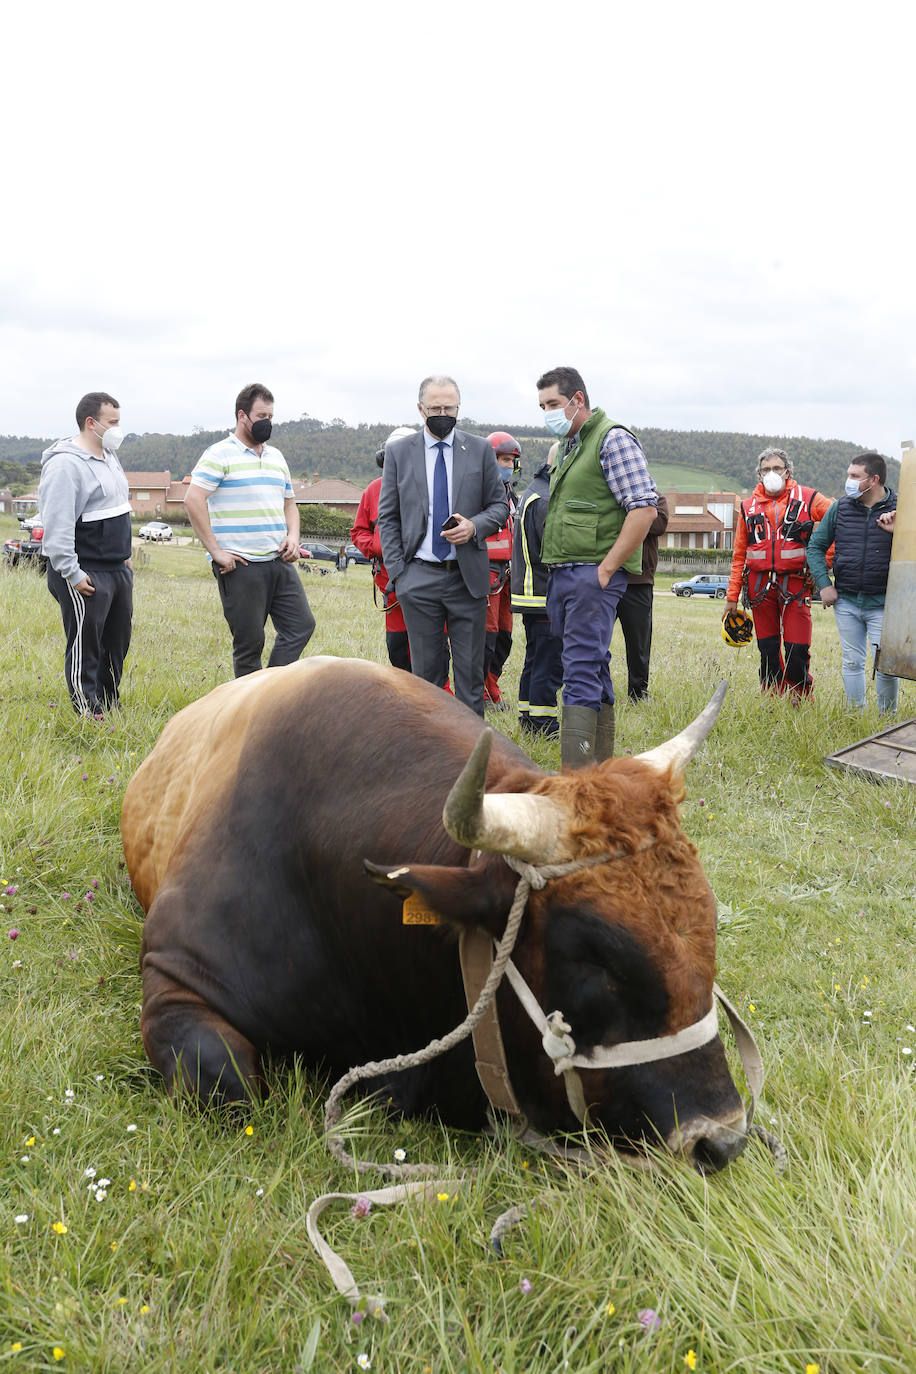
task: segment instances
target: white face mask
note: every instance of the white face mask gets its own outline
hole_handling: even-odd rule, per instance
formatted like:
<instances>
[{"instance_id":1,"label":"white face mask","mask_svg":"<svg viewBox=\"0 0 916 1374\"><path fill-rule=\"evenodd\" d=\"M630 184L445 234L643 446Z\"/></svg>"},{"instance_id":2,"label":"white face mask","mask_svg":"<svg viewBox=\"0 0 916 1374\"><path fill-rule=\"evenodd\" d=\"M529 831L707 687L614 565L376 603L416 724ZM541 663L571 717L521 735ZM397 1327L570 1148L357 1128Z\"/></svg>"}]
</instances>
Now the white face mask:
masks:
<instances>
[{"instance_id":1,"label":"white face mask","mask_svg":"<svg viewBox=\"0 0 916 1374\"><path fill-rule=\"evenodd\" d=\"M762 484L767 492L771 494L777 494L781 492L785 485L786 478L784 473L777 472L770 470L763 475Z\"/></svg>"},{"instance_id":2,"label":"white face mask","mask_svg":"<svg viewBox=\"0 0 916 1374\"><path fill-rule=\"evenodd\" d=\"M101 437L103 449L116 454L123 440L123 433L119 426L113 426L105 430Z\"/></svg>"}]
</instances>

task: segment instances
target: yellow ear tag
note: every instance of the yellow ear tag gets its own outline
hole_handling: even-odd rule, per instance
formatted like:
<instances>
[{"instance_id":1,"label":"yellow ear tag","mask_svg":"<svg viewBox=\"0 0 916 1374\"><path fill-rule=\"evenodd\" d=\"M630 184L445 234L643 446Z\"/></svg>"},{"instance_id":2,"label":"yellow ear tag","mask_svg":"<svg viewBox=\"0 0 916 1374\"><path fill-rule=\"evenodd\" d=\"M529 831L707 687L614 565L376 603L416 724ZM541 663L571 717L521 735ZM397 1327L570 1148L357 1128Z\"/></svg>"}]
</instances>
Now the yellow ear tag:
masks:
<instances>
[{"instance_id":1,"label":"yellow ear tag","mask_svg":"<svg viewBox=\"0 0 916 1374\"><path fill-rule=\"evenodd\" d=\"M424 903L422 899L417 893L413 893L403 901L402 910L402 925L436 925L441 923L441 917Z\"/></svg>"}]
</instances>

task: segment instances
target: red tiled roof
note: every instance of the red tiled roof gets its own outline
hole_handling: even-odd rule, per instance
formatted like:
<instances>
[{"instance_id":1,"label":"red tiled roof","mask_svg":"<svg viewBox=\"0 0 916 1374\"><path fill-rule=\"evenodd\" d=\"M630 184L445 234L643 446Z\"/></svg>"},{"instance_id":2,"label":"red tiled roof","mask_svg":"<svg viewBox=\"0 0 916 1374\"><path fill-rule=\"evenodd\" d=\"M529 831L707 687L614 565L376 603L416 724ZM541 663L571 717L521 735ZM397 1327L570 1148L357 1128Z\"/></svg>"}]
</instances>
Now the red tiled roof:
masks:
<instances>
[{"instance_id":1,"label":"red tiled roof","mask_svg":"<svg viewBox=\"0 0 916 1374\"><path fill-rule=\"evenodd\" d=\"M325 479L312 483L295 479L293 485L295 500L300 503L358 503L362 496L363 488L345 480L337 479Z\"/></svg>"},{"instance_id":2,"label":"red tiled roof","mask_svg":"<svg viewBox=\"0 0 916 1374\"><path fill-rule=\"evenodd\" d=\"M670 516L667 529L667 533L686 532L724 531L725 527L722 521L708 511L697 514L674 514Z\"/></svg>"},{"instance_id":3,"label":"red tiled roof","mask_svg":"<svg viewBox=\"0 0 916 1374\"><path fill-rule=\"evenodd\" d=\"M139 488L168 488L171 482L171 475L169 470L155 472L151 471L125 471L130 489Z\"/></svg>"}]
</instances>

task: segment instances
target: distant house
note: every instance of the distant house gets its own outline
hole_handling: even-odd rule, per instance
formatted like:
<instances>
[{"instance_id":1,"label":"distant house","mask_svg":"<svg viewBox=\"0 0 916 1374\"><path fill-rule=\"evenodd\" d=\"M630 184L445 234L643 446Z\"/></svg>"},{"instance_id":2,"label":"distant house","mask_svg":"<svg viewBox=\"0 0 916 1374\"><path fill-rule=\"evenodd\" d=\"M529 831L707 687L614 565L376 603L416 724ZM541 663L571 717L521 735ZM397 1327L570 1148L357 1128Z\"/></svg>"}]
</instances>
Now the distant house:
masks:
<instances>
[{"instance_id":1,"label":"distant house","mask_svg":"<svg viewBox=\"0 0 916 1374\"><path fill-rule=\"evenodd\" d=\"M8 514L12 513L13 507L13 498L10 489L5 488L0 490L0 513L4 514Z\"/></svg>"},{"instance_id":2,"label":"distant house","mask_svg":"<svg viewBox=\"0 0 916 1374\"><path fill-rule=\"evenodd\" d=\"M293 486L295 499L300 509L319 504L351 517L355 517L364 488L342 479L322 479L311 482L294 479Z\"/></svg>"},{"instance_id":3,"label":"distant house","mask_svg":"<svg viewBox=\"0 0 916 1374\"><path fill-rule=\"evenodd\" d=\"M190 475L186 475L181 481L171 481L167 491L165 512L167 517L182 519L186 518L185 504L187 491L190 481Z\"/></svg>"},{"instance_id":4,"label":"distant house","mask_svg":"<svg viewBox=\"0 0 916 1374\"><path fill-rule=\"evenodd\" d=\"M739 499L736 494L725 492L700 492L680 493L672 491L666 493L670 513L668 527L661 546L669 548L712 549L732 549L734 541L735 511Z\"/></svg>"},{"instance_id":5,"label":"distant house","mask_svg":"<svg viewBox=\"0 0 916 1374\"><path fill-rule=\"evenodd\" d=\"M135 514L162 517L166 512L167 497L171 482L171 475L169 470L156 472L130 471L125 473L128 480L131 507Z\"/></svg>"},{"instance_id":6,"label":"distant house","mask_svg":"<svg viewBox=\"0 0 916 1374\"><path fill-rule=\"evenodd\" d=\"M38 496L37 492L28 494L18 497L12 498L12 511L19 518L23 518L38 512Z\"/></svg>"}]
</instances>

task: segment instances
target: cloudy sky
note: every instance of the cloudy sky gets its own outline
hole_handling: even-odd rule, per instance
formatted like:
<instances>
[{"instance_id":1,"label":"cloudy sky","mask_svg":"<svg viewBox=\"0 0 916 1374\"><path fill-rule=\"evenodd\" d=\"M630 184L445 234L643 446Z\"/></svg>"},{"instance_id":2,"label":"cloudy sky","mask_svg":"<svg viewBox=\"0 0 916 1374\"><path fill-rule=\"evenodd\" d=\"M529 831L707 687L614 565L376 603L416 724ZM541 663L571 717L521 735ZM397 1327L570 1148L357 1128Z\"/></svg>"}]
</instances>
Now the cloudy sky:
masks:
<instances>
[{"instance_id":1,"label":"cloudy sky","mask_svg":"<svg viewBox=\"0 0 916 1374\"><path fill-rule=\"evenodd\" d=\"M579 366L595 401L627 424L842 438L898 456L901 439L916 438L916 214L913 191L914 7L880 0L850 9L820 2L630 4L488 0L433 7L411 0L321 5L162 0L154 6L39 0L8 15L0 105L5 133L5 183L0 233L0 432L52 436L72 432L74 403L85 390L106 389L119 398L127 431L229 427L236 390L256 378L275 391L278 418L412 421L417 381L427 372L450 371L461 383L465 414L481 420L536 423L535 378L557 362Z\"/></svg>"}]
</instances>

